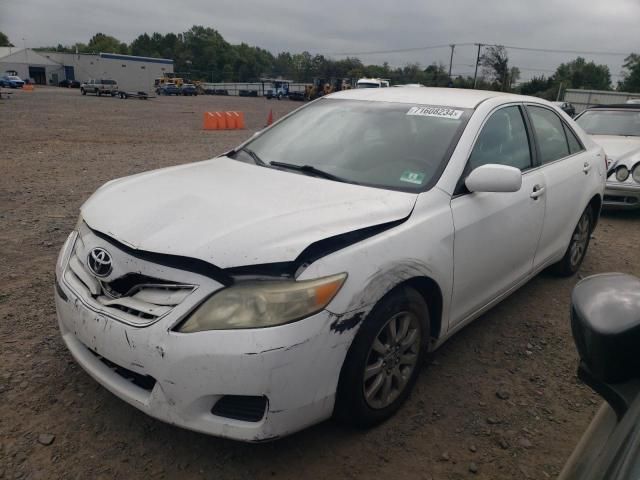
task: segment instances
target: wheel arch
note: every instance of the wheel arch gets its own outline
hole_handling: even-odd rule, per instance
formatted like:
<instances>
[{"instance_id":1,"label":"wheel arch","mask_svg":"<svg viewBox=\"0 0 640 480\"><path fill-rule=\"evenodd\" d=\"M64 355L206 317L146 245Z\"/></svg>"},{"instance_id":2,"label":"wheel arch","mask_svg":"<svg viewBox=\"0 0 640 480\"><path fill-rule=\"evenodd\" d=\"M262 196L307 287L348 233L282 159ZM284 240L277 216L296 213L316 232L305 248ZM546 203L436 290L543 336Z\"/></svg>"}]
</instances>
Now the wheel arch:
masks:
<instances>
[{"instance_id":1,"label":"wheel arch","mask_svg":"<svg viewBox=\"0 0 640 480\"><path fill-rule=\"evenodd\" d=\"M593 213L593 217L592 232L594 231L597 225L600 215L602 207L603 200L600 194L595 194L588 203L591 208Z\"/></svg>"},{"instance_id":2,"label":"wheel arch","mask_svg":"<svg viewBox=\"0 0 640 480\"><path fill-rule=\"evenodd\" d=\"M427 276L418 276L407 279L394 288L405 286L409 286L418 291L424 299L428 306L430 321L430 335L432 339L436 340L441 336L442 330L443 297L441 288L435 280Z\"/></svg>"}]
</instances>

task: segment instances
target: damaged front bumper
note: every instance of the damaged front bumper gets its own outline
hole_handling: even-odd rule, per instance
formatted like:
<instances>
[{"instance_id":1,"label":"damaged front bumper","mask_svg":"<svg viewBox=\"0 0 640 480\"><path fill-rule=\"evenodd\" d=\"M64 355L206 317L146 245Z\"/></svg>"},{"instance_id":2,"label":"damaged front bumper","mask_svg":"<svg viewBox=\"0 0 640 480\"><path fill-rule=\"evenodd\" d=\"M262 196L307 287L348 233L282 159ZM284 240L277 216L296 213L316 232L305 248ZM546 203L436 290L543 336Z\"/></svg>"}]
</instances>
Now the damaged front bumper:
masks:
<instances>
[{"instance_id":1,"label":"damaged front bumper","mask_svg":"<svg viewBox=\"0 0 640 480\"><path fill-rule=\"evenodd\" d=\"M58 286L67 297L66 301L56 292L56 305L62 338L76 361L97 381L117 396L146 413L165 422L207 434L239 440L256 442L270 440L289 434L330 417L332 413L339 374L348 346L345 338L330 327L335 318L326 311L292 324L259 330L215 331L184 334L168 331L159 324L144 328L137 328L120 323L86 309L64 286ZM266 397L265 413L256 422L229 418L211 413L217 402L225 396Z\"/></svg>"},{"instance_id":2,"label":"damaged front bumper","mask_svg":"<svg viewBox=\"0 0 640 480\"><path fill-rule=\"evenodd\" d=\"M72 272L68 271L69 259L75 253L74 244L81 241L75 233L70 236L61 252L56 269L55 301L62 338L76 361L97 381L117 396L149 415L174 425L212 435L250 442L266 441L287 435L328 418L332 415L336 390L341 367L356 329L342 329L341 318L325 310L299 321L269 328L236 330L217 330L188 333L176 332L174 328L194 305L220 285L202 278L194 278L199 286L189 299L151 323L138 324L119 321L106 309L96 308L92 298L74 282ZM84 247L108 246L117 264L126 264L142 272L160 268L142 261L137 263L90 233L84 233ZM170 276L180 276L174 269Z\"/></svg>"}]
</instances>

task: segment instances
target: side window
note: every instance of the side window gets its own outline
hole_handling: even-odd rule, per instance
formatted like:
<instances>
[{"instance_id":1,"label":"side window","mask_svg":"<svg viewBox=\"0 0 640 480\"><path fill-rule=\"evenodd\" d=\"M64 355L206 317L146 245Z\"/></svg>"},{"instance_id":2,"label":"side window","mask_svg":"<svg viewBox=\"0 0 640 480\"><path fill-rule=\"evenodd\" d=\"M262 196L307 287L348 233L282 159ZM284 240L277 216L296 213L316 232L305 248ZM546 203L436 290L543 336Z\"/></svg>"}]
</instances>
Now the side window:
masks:
<instances>
[{"instance_id":1,"label":"side window","mask_svg":"<svg viewBox=\"0 0 640 480\"><path fill-rule=\"evenodd\" d=\"M578 139L573 131L564 124L563 123L564 129L566 134L570 152L572 154L574 154L584 150L584 148Z\"/></svg>"},{"instance_id":2,"label":"side window","mask_svg":"<svg viewBox=\"0 0 640 480\"><path fill-rule=\"evenodd\" d=\"M550 110L542 107L532 106L527 107L537 139L540 152L540 162L544 164L563 158L569 155L569 147L562 122L558 116Z\"/></svg>"},{"instance_id":3,"label":"side window","mask_svg":"<svg viewBox=\"0 0 640 480\"><path fill-rule=\"evenodd\" d=\"M527 132L520 108L516 106L509 106L494 112L484 125L480 134L477 139L470 157L467 168L469 172L478 167L487 164L498 164L516 167L522 171L532 167L532 163L530 147Z\"/></svg>"}]
</instances>

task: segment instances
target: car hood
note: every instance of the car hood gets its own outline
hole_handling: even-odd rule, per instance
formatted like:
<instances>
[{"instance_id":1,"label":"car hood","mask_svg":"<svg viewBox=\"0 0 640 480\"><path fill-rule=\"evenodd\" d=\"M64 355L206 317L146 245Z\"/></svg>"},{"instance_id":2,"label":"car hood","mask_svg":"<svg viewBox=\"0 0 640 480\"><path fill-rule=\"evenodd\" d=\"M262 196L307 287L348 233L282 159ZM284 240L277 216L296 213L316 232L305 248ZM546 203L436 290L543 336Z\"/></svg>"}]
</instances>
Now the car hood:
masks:
<instances>
[{"instance_id":1,"label":"car hood","mask_svg":"<svg viewBox=\"0 0 640 480\"><path fill-rule=\"evenodd\" d=\"M81 209L82 218L90 227L135 249L198 258L222 268L293 260L311 243L340 234L405 218L411 213L418 195L413 194L342 183L244 163L224 157L150 172L109 182L94 193Z\"/></svg>"},{"instance_id":2,"label":"car hood","mask_svg":"<svg viewBox=\"0 0 640 480\"><path fill-rule=\"evenodd\" d=\"M592 135L591 138L597 143L602 146L606 154L616 162L623 157L626 157L635 153L640 153L640 137L630 136L600 135Z\"/></svg>"}]
</instances>

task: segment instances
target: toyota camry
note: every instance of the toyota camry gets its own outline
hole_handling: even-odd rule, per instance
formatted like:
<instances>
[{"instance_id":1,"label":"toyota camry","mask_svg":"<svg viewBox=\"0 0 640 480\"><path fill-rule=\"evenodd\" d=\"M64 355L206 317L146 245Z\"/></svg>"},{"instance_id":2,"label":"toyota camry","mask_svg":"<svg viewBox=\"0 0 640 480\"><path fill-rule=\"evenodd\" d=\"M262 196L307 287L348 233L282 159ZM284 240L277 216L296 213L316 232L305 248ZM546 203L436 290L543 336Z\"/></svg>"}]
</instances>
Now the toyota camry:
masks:
<instances>
[{"instance_id":1,"label":"toyota camry","mask_svg":"<svg viewBox=\"0 0 640 480\"><path fill-rule=\"evenodd\" d=\"M409 396L425 355L548 266L561 275L572 275L580 268L601 210L606 170L604 153L565 113L544 100L495 92L433 88L395 88L348 90L312 101L218 158L112 180L96 191L82 207L77 225L62 248L56 266L55 299L62 338L76 361L100 384L141 411L172 424L213 435L254 442L278 438L332 417L360 426L372 426L392 416Z\"/></svg>"}]
</instances>

